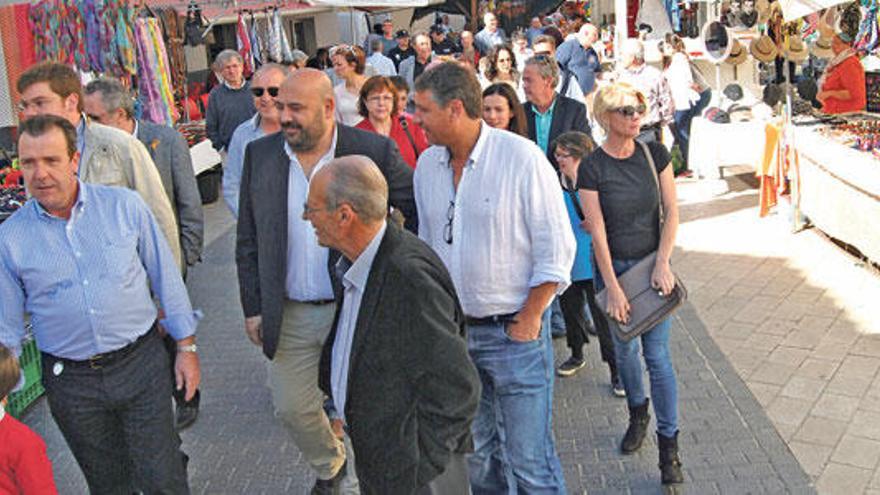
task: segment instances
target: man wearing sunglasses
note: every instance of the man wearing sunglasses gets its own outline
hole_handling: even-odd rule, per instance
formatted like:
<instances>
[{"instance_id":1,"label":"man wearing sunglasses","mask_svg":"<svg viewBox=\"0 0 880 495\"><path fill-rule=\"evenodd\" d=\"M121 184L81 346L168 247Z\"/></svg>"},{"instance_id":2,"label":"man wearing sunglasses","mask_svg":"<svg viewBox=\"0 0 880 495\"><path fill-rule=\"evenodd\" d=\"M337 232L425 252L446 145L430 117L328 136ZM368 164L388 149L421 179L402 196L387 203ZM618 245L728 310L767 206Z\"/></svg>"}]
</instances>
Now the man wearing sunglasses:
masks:
<instances>
[{"instance_id":1,"label":"man wearing sunglasses","mask_svg":"<svg viewBox=\"0 0 880 495\"><path fill-rule=\"evenodd\" d=\"M215 64L219 69L224 82L211 90L206 113L206 130L213 147L218 151L227 151L230 140L234 131L240 124L253 116L256 110L250 93L248 81L243 78L243 60L240 54L235 50L225 49L217 56Z\"/></svg>"},{"instance_id":2,"label":"man wearing sunglasses","mask_svg":"<svg viewBox=\"0 0 880 495\"><path fill-rule=\"evenodd\" d=\"M288 68L279 64L272 63L261 66L254 75L250 83L250 89L257 112L253 117L240 124L233 134L230 142L222 180L222 189L224 200L234 217L238 218L239 192L245 149L249 143L263 136L277 132L281 130L280 115L275 106L275 100L278 95L280 87L289 72Z\"/></svg>"}]
</instances>

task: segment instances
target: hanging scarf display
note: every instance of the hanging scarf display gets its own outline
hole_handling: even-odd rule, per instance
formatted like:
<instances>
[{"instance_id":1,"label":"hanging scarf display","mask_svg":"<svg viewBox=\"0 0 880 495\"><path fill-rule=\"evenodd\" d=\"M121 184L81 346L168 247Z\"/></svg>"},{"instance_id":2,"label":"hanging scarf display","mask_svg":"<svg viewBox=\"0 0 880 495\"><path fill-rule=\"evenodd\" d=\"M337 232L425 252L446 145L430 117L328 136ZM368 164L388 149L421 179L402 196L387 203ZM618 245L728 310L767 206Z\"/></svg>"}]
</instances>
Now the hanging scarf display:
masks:
<instances>
[{"instance_id":1,"label":"hanging scarf display","mask_svg":"<svg viewBox=\"0 0 880 495\"><path fill-rule=\"evenodd\" d=\"M169 73L167 52L162 37L161 29L156 18L140 18L135 21L135 33L139 90L139 99L142 111L142 118L151 122L173 126L179 115L174 104L174 97Z\"/></svg>"},{"instance_id":2,"label":"hanging scarf display","mask_svg":"<svg viewBox=\"0 0 880 495\"><path fill-rule=\"evenodd\" d=\"M255 63L255 67L258 67L264 63L262 41L260 37L257 22L252 11L250 14L250 24L251 28L248 34L251 47L251 53Z\"/></svg>"},{"instance_id":3,"label":"hanging scarf display","mask_svg":"<svg viewBox=\"0 0 880 495\"><path fill-rule=\"evenodd\" d=\"M237 49L243 60L243 72L245 77L249 77L255 71L254 61L248 28L244 17L240 12L238 16L236 33Z\"/></svg>"},{"instance_id":4,"label":"hanging scarf display","mask_svg":"<svg viewBox=\"0 0 880 495\"><path fill-rule=\"evenodd\" d=\"M268 43L269 57L271 61L279 63L283 61L283 57L281 35L281 27L280 16L276 16L278 10L276 10L271 22L268 23Z\"/></svg>"},{"instance_id":5,"label":"hanging scarf display","mask_svg":"<svg viewBox=\"0 0 880 495\"><path fill-rule=\"evenodd\" d=\"M170 76L173 88L177 111L181 115L185 114L184 105L187 95L187 65L183 45L184 41L183 28L183 19L175 8L170 7L152 9L158 17L163 32L168 59Z\"/></svg>"},{"instance_id":6,"label":"hanging scarf display","mask_svg":"<svg viewBox=\"0 0 880 495\"><path fill-rule=\"evenodd\" d=\"M117 48L119 54L120 64L127 74L135 75L137 71L135 49L133 39L133 22L134 14L133 10L126 2L122 1L117 10L116 30L114 38Z\"/></svg>"},{"instance_id":7,"label":"hanging scarf display","mask_svg":"<svg viewBox=\"0 0 880 495\"><path fill-rule=\"evenodd\" d=\"M88 66L93 70L100 72L104 72L104 60L101 54L101 40L100 36L101 26L101 22L97 12L97 7L93 1L81 0L78 5L81 16L85 25L85 30L87 35L85 41L85 47L88 59Z\"/></svg>"},{"instance_id":8,"label":"hanging scarf display","mask_svg":"<svg viewBox=\"0 0 880 495\"><path fill-rule=\"evenodd\" d=\"M29 17L29 4L19 4L12 6L0 7L0 33L4 33L0 38L2 44L8 81L17 81L25 70L37 61L34 49L34 33L31 28ZM19 101L19 94L14 84L10 84L10 94L12 103Z\"/></svg>"}]
</instances>

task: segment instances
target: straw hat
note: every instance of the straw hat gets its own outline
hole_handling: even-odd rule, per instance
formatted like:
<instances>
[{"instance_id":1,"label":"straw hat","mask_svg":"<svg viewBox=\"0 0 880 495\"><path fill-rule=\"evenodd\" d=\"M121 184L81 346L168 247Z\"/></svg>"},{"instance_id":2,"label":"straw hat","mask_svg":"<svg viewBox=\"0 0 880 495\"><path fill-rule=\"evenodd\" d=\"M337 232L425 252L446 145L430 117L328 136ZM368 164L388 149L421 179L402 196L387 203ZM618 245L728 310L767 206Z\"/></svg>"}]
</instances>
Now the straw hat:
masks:
<instances>
[{"instance_id":1,"label":"straw hat","mask_svg":"<svg viewBox=\"0 0 880 495\"><path fill-rule=\"evenodd\" d=\"M832 41L831 36L826 36L823 32L814 43L811 49L811 52L815 57L825 59L832 58L834 55L832 48L831 49Z\"/></svg>"},{"instance_id":2,"label":"straw hat","mask_svg":"<svg viewBox=\"0 0 880 495\"><path fill-rule=\"evenodd\" d=\"M747 60L747 55L746 50L741 43L737 40L733 38L733 44L729 55L725 62L732 65L737 65L741 64Z\"/></svg>"},{"instance_id":3,"label":"straw hat","mask_svg":"<svg viewBox=\"0 0 880 495\"><path fill-rule=\"evenodd\" d=\"M809 52L801 37L799 36L790 36L788 40L788 45L785 51L785 54L789 61L798 62L803 62L807 60L809 56Z\"/></svg>"},{"instance_id":4,"label":"straw hat","mask_svg":"<svg viewBox=\"0 0 880 495\"><path fill-rule=\"evenodd\" d=\"M778 54L777 47L771 38L765 34L760 37L751 41L749 51L754 58L761 62L768 63L774 61Z\"/></svg>"}]
</instances>

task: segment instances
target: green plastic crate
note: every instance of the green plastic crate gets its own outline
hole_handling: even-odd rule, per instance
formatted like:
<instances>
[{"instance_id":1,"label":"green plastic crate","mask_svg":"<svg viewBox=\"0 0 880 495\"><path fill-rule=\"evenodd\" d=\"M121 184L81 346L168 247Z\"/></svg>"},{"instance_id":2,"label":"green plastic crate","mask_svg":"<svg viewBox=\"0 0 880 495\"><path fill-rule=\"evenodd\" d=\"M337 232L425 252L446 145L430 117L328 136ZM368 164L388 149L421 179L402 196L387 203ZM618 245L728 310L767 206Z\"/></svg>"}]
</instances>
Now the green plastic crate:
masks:
<instances>
[{"instance_id":1,"label":"green plastic crate","mask_svg":"<svg viewBox=\"0 0 880 495\"><path fill-rule=\"evenodd\" d=\"M24 387L21 390L10 395L7 410L13 417L20 418L27 408L45 392L41 380L41 362L40 353L33 339L29 339L22 343L22 352L19 358L19 364L25 379Z\"/></svg>"}]
</instances>

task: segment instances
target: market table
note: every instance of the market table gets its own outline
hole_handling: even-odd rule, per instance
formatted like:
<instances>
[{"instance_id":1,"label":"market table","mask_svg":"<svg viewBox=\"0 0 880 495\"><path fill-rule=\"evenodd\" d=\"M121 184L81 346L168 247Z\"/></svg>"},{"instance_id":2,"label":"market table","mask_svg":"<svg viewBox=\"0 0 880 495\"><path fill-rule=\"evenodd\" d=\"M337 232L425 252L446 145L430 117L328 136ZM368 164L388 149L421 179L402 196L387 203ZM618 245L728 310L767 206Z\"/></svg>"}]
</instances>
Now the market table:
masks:
<instances>
[{"instance_id":1,"label":"market table","mask_svg":"<svg viewBox=\"0 0 880 495\"><path fill-rule=\"evenodd\" d=\"M721 168L726 166L745 165L752 166L757 172L762 162L766 137L765 130L766 122L759 120L744 122L734 122L723 124L714 123L702 117L695 117L691 122L688 161L688 166L699 178L714 179L721 179Z\"/></svg>"},{"instance_id":2,"label":"market table","mask_svg":"<svg viewBox=\"0 0 880 495\"><path fill-rule=\"evenodd\" d=\"M812 127L795 127L795 146L799 154L801 185L800 209L815 226L830 236L855 247L870 260L880 263L880 164L880 160L871 154L851 148L822 135Z\"/></svg>"}]
</instances>

